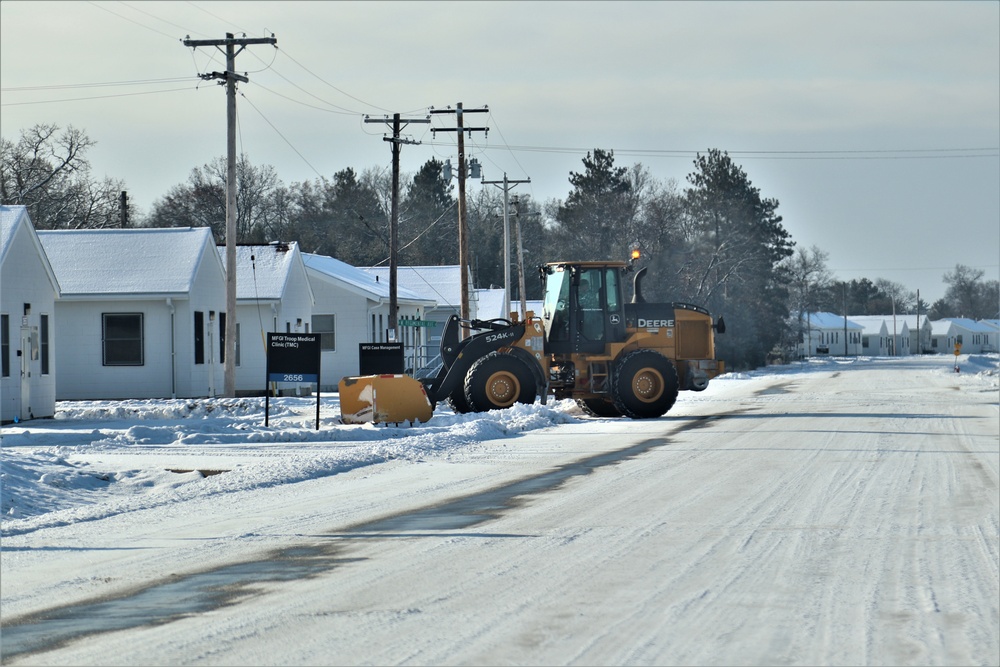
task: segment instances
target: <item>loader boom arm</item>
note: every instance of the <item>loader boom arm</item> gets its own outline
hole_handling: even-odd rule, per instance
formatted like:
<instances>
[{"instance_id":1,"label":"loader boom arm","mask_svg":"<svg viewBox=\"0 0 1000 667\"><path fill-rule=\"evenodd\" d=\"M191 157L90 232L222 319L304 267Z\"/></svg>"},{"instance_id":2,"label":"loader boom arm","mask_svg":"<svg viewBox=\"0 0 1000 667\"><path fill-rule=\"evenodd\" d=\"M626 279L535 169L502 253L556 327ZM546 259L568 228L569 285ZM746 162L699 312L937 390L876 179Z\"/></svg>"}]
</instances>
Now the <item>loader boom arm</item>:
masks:
<instances>
[{"instance_id":1,"label":"loader boom arm","mask_svg":"<svg viewBox=\"0 0 1000 667\"><path fill-rule=\"evenodd\" d=\"M467 372L473 363L490 352L512 345L523 337L525 330L524 322L513 324L506 320L464 320L453 314L446 323L442 335L440 352L443 364L437 376L422 379L431 402L435 404L445 399L462 386ZM465 339L460 341L460 327L481 331Z\"/></svg>"}]
</instances>

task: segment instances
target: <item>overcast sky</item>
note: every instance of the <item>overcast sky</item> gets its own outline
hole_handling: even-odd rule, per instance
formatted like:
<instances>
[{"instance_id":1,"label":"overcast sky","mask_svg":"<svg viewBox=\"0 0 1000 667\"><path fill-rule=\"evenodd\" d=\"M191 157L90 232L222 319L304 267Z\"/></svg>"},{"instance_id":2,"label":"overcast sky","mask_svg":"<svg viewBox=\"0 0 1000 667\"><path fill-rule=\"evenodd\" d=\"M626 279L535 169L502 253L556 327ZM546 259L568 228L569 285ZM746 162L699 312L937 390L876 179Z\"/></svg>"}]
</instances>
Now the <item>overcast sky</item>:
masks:
<instances>
[{"instance_id":1,"label":"overcast sky","mask_svg":"<svg viewBox=\"0 0 1000 667\"><path fill-rule=\"evenodd\" d=\"M226 154L225 95L221 87L196 75L224 69L225 58L216 47L186 48L182 39L275 36L278 46L250 45L236 57L236 69L250 78L240 86L238 147L257 165L273 165L284 184L330 176L343 169L389 168L391 155L382 124L363 122L397 112L416 119L459 102L467 109L489 107L489 113L466 114L465 126L490 127L466 140L467 154L481 161L486 180L531 179L513 189L541 201L565 198L588 150L613 149L617 166L646 165L656 179L685 185L697 151L725 149L765 197L777 199L786 228L799 246L825 249L836 279L888 278L932 301L944 295L943 274L959 263L981 269L988 280L1000 277L1000 3L996 2L736 2L31 2L4 0L0 3L0 130L8 140L38 122L77 126L98 143L89 153L95 175L124 179L134 204L144 211L198 167ZM430 127L454 127L454 116L435 115L430 124L411 124L405 133L420 144L402 147L402 169L412 175L426 160L456 158L455 132L430 133Z\"/></svg>"}]
</instances>

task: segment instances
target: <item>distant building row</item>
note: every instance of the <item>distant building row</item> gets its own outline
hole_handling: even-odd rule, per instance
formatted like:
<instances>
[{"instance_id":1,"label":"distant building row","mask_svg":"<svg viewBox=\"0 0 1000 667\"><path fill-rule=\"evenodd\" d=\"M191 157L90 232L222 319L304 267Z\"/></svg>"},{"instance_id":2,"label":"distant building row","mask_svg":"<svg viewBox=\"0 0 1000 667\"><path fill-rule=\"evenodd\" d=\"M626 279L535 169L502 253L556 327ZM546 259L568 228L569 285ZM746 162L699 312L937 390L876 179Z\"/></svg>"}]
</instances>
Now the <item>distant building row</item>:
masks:
<instances>
[{"instance_id":1,"label":"distant building row","mask_svg":"<svg viewBox=\"0 0 1000 667\"><path fill-rule=\"evenodd\" d=\"M962 354L994 353L1000 349L1000 320L973 320L965 318L948 318L932 321L925 316L910 315L866 316L843 316L825 312L818 312L794 317L791 326L802 333L796 351L799 356L902 356L914 354L953 353L957 344Z\"/></svg>"},{"instance_id":2,"label":"distant building row","mask_svg":"<svg viewBox=\"0 0 1000 667\"><path fill-rule=\"evenodd\" d=\"M125 229L35 231L23 206L0 206L0 421L7 422L53 415L56 400L179 398L214 396L223 394L226 328L236 327L236 389L241 394L262 394L266 388L266 332L310 332L322 334L321 390L332 391L343 376L359 373L359 343L387 341L389 316L389 268L356 268L330 257L301 253L297 243L237 246L237 304L235 318L226 312L225 248L216 246L209 228ZM461 307L458 266L438 267L399 267L397 278L397 311L408 368L419 367L437 352L444 321ZM495 291L474 290L470 284L468 293L495 300ZM471 317L477 317L475 295L470 304Z\"/></svg>"}]
</instances>

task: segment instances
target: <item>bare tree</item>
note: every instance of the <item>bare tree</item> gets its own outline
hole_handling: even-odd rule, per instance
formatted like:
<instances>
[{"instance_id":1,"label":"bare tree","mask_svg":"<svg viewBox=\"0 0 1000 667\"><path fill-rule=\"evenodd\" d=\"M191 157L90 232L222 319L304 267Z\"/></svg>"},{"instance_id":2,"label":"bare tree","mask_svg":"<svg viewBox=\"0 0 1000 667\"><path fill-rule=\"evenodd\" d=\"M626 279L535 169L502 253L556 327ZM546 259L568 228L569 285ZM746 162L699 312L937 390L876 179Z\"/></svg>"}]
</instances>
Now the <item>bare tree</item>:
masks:
<instances>
[{"instance_id":1,"label":"bare tree","mask_svg":"<svg viewBox=\"0 0 1000 667\"><path fill-rule=\"evenodd\" d=\"M100 180L93 178L86 154L95 144L83 131L70 126L61 132L58 126L50 124L39 124L22 131L18 141L0 139L0 198L5 205L25 205L35 227L42 229L67 229L112 227L120 225L119 194L124 188L123 181L106 177Z\"/></svg>"},{"instance_id":2,"label":"bare tree","mask_svg":"<svg viewBox=\"0 0 1000 667\"><path fill-rule=\"evenodd\" d=\"M209 226L218 242L225 240L226 202L226 159L220 157L205 165L193 169L187 183L175 186L160 200L155 203L146 224L154 227ZM287 227L289 203L288 193L278 178L273 167L267 165L255 167L243 153L237 163L237 242L259 242L274 240L289 240L282 237Z\"/></svg>"}]
</instances>

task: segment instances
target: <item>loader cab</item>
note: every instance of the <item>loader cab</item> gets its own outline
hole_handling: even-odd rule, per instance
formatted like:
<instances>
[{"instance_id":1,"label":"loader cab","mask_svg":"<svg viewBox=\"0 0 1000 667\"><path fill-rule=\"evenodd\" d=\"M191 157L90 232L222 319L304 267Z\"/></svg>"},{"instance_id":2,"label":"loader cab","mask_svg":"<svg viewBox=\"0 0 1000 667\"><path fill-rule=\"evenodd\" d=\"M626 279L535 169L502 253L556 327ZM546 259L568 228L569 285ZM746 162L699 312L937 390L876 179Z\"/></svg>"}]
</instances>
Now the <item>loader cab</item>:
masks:
<instances>
[{"instance_id":1,"label":"loader cab","mask_svg":"<svg viewBox=\"0 0 1000 667\"><path fill-rule=\"evenodd\" d=\"M604 352L608 343L625 341L623 283L625 263L580 262L576 263L553 263L542 267L544 290L542 316L547 336L548 352L554 354L585 353L599 354Z\"/></svg>"}]
</instances>

